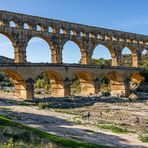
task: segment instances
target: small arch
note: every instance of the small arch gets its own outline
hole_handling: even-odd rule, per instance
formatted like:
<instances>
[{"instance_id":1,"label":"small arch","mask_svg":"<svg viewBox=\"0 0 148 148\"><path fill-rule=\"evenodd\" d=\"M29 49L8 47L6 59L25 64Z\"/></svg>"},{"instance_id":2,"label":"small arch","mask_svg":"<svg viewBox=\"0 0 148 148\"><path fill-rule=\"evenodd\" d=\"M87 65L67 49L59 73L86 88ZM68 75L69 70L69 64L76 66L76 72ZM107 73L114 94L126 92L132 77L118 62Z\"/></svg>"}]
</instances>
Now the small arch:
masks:
<instances>
[{"instance_id":1,"label":"small arch","mask_svg":"<svg viewBox=\"0 0 148 148\"><path fill-rule=\"evenodd\" d=\"M74 35L74 34L73 30L70 30L70 35Z\"/></svg>"},{"instance_id":2,"label":"small arch","mask_svg":"<svg viewBox=\"0 0 148 148\"><path fill-rule=\"evenodd\" d=\"M14 27L16 27L16 23L14 21L10 21L10 27L16 28Z\"/></svg>"},{"instance_id":3,"label":"small arch","mask_svg":"<svg viewBox=\"0 0 148 148\"><path fill-rule=\"evenodd\" d=\"M64 31L61 27L60 32L60 34L64 34Z\"/></svg>"},{"instance_id":4,"label":"small arch","mask_svg":"<svg viewBox=\"0 0 148 148\"><path fill-rule=\"evenodd\" d=\"M29 29L29 25L26 23L24 23L23 28L25 29Z\"/></svg>"},{"instance_id":5,"label":"small arch","mask_svg":"<svg viewBox=\"0 0 148 148\"><path fill-rule=\"evenodd\" d=\"M48 27L48 32L53 32L53 30L51 26Z\"/></svg>"},{"instance_id":6,"label":"small arch","mask_svg":"<svg viewBox=\"0 0 148 148\"><path fill-rule=\"evenodd\" d=\"M91 38L95 38L95 37L94 33L89 33L89 37Z\"/></svg>"},{"instance_id":7,"label":"small arch","mask_svg":"<svg viewBox=\"0 0 148 148\"><path fill-rule=\"evenodd\" d=\"M37 25L36 29L37 31L41 31L42 29L40 25Z\"/></svg>"},{"instance_id":8,"label":"small arch","mask_svg":"<svg viewBox=\"0 0 148 148\"><path fill-rule=\"evenodd\" d=\"M100 39L100 34L97 34L96 38L99 39Z\"/></svg>"},{"instance_id":9,"label":"small arch","mask_svg":"<svg viewBox=\"0 0 148 148\"><path fill-rule=\"evenodd\" d=\"M81 33L80 31L80 37L83 37L84 36L82 31Z\"/></svg>"}]
</instances>

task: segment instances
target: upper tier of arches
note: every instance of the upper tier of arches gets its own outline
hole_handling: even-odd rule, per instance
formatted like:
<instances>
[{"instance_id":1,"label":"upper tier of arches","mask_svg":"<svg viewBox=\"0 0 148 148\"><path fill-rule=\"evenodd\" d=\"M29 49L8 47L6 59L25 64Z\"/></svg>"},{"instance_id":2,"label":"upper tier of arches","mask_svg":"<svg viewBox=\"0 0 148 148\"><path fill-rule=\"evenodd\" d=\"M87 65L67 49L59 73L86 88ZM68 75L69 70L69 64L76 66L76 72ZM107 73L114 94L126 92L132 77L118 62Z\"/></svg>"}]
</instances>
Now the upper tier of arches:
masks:
<instances>
[{"instance_id":1,"label":"upper tier of arches","mask_svg":"<svg viewBox=\"0 0 148 148\"><path fill-rule=\"evenodd\" d=\"M64 63L63 59L64 55L63 56L64 51L64 47L67 42L71 42L75 44L77 47L77 51L80 52L80 59L78 62L72 62L73 63L79 63L80 60L82 64L90 64L92 63L93 53L96 47L100 45L104 46L106 49L110 54L112 61L112 66L122 66L122 52L125 47L127 47L131 52L133 64L131 65L134 67L138 67L138 60L139 60L143 50L146 49L147 51L147 48L141 47L141 49L138 48L138 46L134 46L125 44L121 44L113 42L107 42L103 40L102 41L98 40L94 40L81 38L74 36L73 37L65 36L49 35L42 33L36 33L32 32L26 35L26 32L19 32L15 33L11 27L15 27L18 25L14 25L11 20L10 26L11 24L10 31L9 29L1 28L0 30L0 34L2 34L8 38L12 44L12 46L14 49L14 59L15 63L23 63L27 62L27 55L29 43L32 38L37 37L43 40L44 40L45 44L47 43L49 46L49 59L51 55L51 63ZM25 59L24 62L19 62L22 60L18 61L23 57ZM41 31L42 29L39 25L38 27L38 31ZM77 33L75 32L71 32L73 36ZM61 34L65 34L64 31L61 30ZM26 28L29 27L26 23ZM71 55L69 56L73 56L75 55ZM37 53L33 54L36 55L36 54ZM68 62L68 63L72 63L70 62ZM44 49L43 52L44 54ZM50 52L51 49L51 54ZM100 53L102 52L101 50Z\"/></svg>"},{"instance_id":2,"label":"upper tier of arches","mask_svg":"<svg viewBox=\"0 0 148 148\"><path fill-rule=\"evenodd\" d=\"M43 32L47 32L61 34L75 36L93 38L98 39L111 40L109 41L124 42L138 44L144 45L148 45L148 41L146 37L147 36L135 34L131 33L123 32L115 30L107 29L96 27L79 24L62 21L49 19L21 14L13 13L4 11L0 11L1 15L0 21L0 25L5 27L9 27L25 29Z\"/></svg>"}]
</instances>

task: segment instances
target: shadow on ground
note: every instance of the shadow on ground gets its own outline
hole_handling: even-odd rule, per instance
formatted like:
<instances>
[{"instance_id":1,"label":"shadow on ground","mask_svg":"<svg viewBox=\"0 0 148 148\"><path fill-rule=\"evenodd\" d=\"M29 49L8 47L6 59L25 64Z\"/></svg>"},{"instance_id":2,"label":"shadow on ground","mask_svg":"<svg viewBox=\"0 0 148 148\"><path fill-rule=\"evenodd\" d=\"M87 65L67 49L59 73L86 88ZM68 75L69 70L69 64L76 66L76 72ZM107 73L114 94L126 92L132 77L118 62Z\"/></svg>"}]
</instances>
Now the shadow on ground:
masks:
<instances>
[{"instance_id":1,"label":"shadow on ground","mask_svg":"<svg viewBox=\"0 0 148 148\"><path fill-rule=\"evenodd\" d=\"M46 103L46 107L48 108L59 109L68 109L72 108L85 107L94 105L96 103L124 103L142 103L146 102L147 99L139 99L133 100L126 98L108 97L100 97L94 96L88 97L77 96L73 97L69 97L57 98L52 97L48 98L36 98L32 100L16 100L1 98L0 99L1 102L5 102L5 106L10 106L8 105L14 106L12 105L18 106L16 105L30 106L35 105L35 106L42 102L42 103Z\"/></svg>"},{"instance_id":2,"label":"shadow on ground","mask_svg":"<svg viewBox=\"0 0 148 148\"><path fill-rule=\"evenodd\" d=\"M36 104L37 104L41 102L43 102L47 103L47 107L50 108L60 108L62 109L82 107L91 106L95 104L96 103L142 103L146 101L145 99L141 99L133 100L126 98L107 97L87 97L75 96L77 97L72 97L56 98L51 98L37 99L37 98L30 101L28 101Z\"/></svg>"},{"instance_id":3,"label":"shadow on ground","mask_svg":"<svg viewBox=\"0 0 148 148\"><path fill-rule=\"evenodd\" d=\"M11 117L12 120L22 123L26 125L29 125L33 127L36 127L44 131L49 132L56 135L63 136L63 137L75 139L75 140L86 141L90 143L94 143L104 145L110 146L118 148L120 147L120 148L124 147L125 148L147 148L141 145L129 145L127 140L124 139L120 137L114 135L106 134L100 132L96 132L83 129L80 129L73 127L73 123L65 120L64 119L55 117L50 115L51 116L46 115L31 113L23 113L5 110L4 109L0 109L0 114L3 114L8 116Z\"/></svg>"}]
</instances>

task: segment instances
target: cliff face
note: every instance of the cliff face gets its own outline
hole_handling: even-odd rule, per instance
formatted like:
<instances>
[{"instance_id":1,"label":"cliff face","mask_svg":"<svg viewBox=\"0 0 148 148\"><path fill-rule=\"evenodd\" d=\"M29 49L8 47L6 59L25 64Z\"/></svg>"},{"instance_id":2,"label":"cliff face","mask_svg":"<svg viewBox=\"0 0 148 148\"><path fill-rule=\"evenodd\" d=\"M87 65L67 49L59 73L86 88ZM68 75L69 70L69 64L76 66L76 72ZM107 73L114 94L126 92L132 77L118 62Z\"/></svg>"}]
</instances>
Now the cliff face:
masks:
<instances>
[{"instance_id":1,"label":"cliff face","mask_svg":"<svg viewBox=\"0 0 148 148\"><path fill-rule=\"evenodd\" d=\"M3 56L0 56L0 63L14 63L14 60Z\"/></svg>"}]
</instances>

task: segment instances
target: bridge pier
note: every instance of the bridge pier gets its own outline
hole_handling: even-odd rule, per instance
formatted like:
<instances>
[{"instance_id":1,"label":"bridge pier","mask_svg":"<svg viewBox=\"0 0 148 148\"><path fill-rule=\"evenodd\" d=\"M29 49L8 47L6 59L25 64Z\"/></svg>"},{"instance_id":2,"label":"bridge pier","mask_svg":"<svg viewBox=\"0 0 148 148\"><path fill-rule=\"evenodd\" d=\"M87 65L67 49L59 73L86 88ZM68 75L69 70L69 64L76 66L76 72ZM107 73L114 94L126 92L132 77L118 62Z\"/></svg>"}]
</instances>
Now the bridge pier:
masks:
<instances>
[{"instance_id":1,"label":"bridge pier","mask_svg":"<svg viewBox=\"0 0 148 148\"><path fill-rule=\"evenodd\" d=\"M29 99L33 99L34 97L34 82L30 77L26 82L20 81L14 83L15 89L15 96L16 96L24 100Z\"/></svg>"},{"instance_id":2,"label":"bridge pier","mask_svg":"<svg viewBox=\"0 0 148 148\"><path fill-rule=\"evenodd\" d=\"M119 65L118 60L115 54L112 54L111 57L112 57L111 66L118 66Z\"/></svg>"},{"instance_id":3,"label":"bridge pier","mask_svg":"<svg viewBox=\"0 0 148 148\"><path fill-rule=\"evenodd\" d=\"M14 51L14 63L26 63L26 50L27 44L23 43L23 40L22 43L20 42L16 44L17 43L13 43Z\"/></svg>"},{"instance_id":4,"label":"bridge pier","mask_svg":"<svg viewBox=\"0 0 148 148\"><path fill-rule=\"evenodd\" d=\"M64 81L64 96L70 96L71 94L71 80L67 77Z\"/></svg>"},{"instance_id":5,"label":"bridge pier","mask_svg":"<svg viewBox=\"0 0 148 148\"><path fill-rule=\"evenodd\" d=\"M101 83L99 79L100 78L96 78L94 81L94 93L97 94L100 92Z\"/></svg>"},{"instance_id":6,"label":"bridge pier","mask_svg":"<svg viewBox=\"0 0 148 148\"><path fill-rule=\"evenodd\" d=\"M128 80L122 81L120 81L110 80L110 84L111 94L113 96L118 96L129 97L130 93L130 84Z\"/></svg>"},{"instance_id":7,"label":"bridge pier","mask_svg":"<svg viewBox=\"0 0 148 148\"><path fill-rule=\"evenodd\" d=\"M30 78L26 80L26 99L29 99L30 100L34 98L34 80L31 78Z\"/></svg>"},{"instance_id":8,"label":"bridge pier","mask_svg":"<svg viewBox=\"0 0 148 148\"><path fill-rule=\"evenodd\" d=\"M17 83L19 82L15 83L14 82L15 90L15 96L16 96L22 99L27 99L26 95L26 91L25 86L22 85L22 83Z\"/></svg>"},{"instance_id":9,"label":"bridge pier","mask_svg":"<svg viewBox=\"0 0 148 148\"><path fill-rule=\"evenodd\" d=\"M141 54L133 53L132 56L132 67L139 67L140 65L141 58Z\"/></svg>"}]
</instances>

